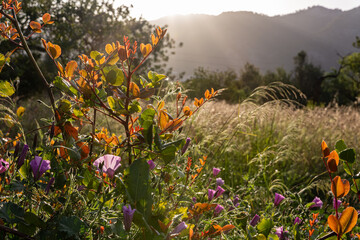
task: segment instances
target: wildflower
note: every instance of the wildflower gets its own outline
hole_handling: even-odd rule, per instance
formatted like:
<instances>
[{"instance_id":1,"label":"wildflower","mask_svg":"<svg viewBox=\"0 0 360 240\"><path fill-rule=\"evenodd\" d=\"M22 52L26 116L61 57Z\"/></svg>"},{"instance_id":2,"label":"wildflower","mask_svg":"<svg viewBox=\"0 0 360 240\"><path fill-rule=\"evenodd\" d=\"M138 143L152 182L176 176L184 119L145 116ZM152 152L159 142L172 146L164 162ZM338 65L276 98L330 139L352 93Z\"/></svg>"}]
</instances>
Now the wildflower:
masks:
<instances>
[{"instance_id":1,"label":"wildflower","mask_svg":"<svg viewBox=\"0 0 360 240\"><path fill-rule=\"evenodd\" d=\"M218 168L213 168L213 173L214 177L218 175L221 170Z\"/></svg>"},{"instance_id":2,"label":"wildflower","mask_svg":"<svg viewBox=\"0 0 360 240\"><path fill-rule=\"evenodd\" d=\"M301 224L302 220L298 217L296 217L294 221L294 225L299 224Z\"/></svg>"},{"instance_id":3,"label":"wildflower","mask_svg":"<svg viewBox=\"0 0 360 240\"><path fill-rule=\"evenodd\" d=\"M282 195L277 193L276 193L275 194L274 205L277 206L286 198Z\"/></svg>"},{"instance_id":4,"label":"wildflower","mask_svg":"<svg viewBox=\"0 0 360 240\"><path fill-rule=\"evenodd\" d=\"M334 197L333 201L333 205L334 209L338 209L340 206L342 202L341 200L336 200Z\"/></svg>"},{"instance_id":5,"label":"wildflower","mask_svg":"<svg viewBox=\"0 0 360 240\"><path fill-rule=\"evenodd\" d=\"M323 204L323 203L319 197L315 197L313 201L311 201L315 203L309 207L311 208L313 208L317 207L321 208Z\"/></svg>"},{"instance_id":6,"label":"wildflower","mask_svg":"<svg viewBox=\"0 0 360 240\"><path fill-rule=\"evenodd\" d=\"M193 197L192 200L195 204L197 200L196 201L196 197Z\"/></svg>"},{"instance_id":7,"label":"wildflower","mask_svg":"<svg viewBox=\"0 0 360 240\"><path fill-rule=\"evenodd\" d=\"M219 187L220 186L224 185L224 180L222 178L218 178L216 179L216 183Z\"/></svg>"},{"instance_id":8,"label":"wildflower","mask_svg":"<svg viewBox=\"0 0 360 240\"><path fill-rule=\"evenodd\" d=\"M223 212L224 208L222 205L219 204L215 207L214 212L215 216L218 216L221 212L222 210Z\"/></svg>"},{"instance_id":9,"label":"wildflower","mask_svg":"<svg viewBox=\"0 0 360 240\"><path fill-rule=\"evenodd\" d=\"M130 230L133 217L134 213L136 209L131 209L131 207L129 204L128 207L124 206L123 207L124 220L125 230L129 232Z\"/></svg>"},{"instance_id":10,"label":"wildflower","mask_svg":"<svg viewBox=\"0 0 360 240\"><path fill-rule=\"evenodd\" d=\"M188 138L187 137L186 142L183 147L181 151L181 155L183 155L186 151L189 146L191 140L192 139Z\"/></svg>"},{"instance_id":11,"label":"wildflower","mask_svg":"<svg viewBox=\"0 0 360 240\"><path fill-rule=\"evenodd\" d=\"M225 191L224 189L219 186L218 186L216 191L215 198L216 198L222 195Z\"/></svg>"},{"instance_id":12,"label":"wildflower","mask_svg":"<svg viewBox=\"0 0 360 240\"><path fill-rule=\"evenodd\" d=\"M212 189L208 189L208 200L211 201L214 197L216 191Z\"/></svg>"},{"instance_id":13,"label":"wildflower","mask_svg":"<svg viewBox=\"0 0 360 240\"><path fill-rule=\"evenodd\" d=\"M240 196L236 195L233 200L233 203L235 207L238 207L239 205L239 197Z\"/></svg>"},{"instance_id":14,"label":"wildflower","mask_svg":"<svg viewBox=\"0 0 360 240\"><path fill-rule=\"evenodd\" d=\"M149 160L148 162L150 170L153 170L154 169L156 165L155 164L152 160Z\"/></svg>"},{"instance_id":15,"label":"wildflower","mask_svg":"<svg viewBox=\"0 0 360 240\"><path fill-rule=\"evenodd\" d=\"M260 216L256 214L255 215L251 221L250 220L250 225L254 227L256 226L260 219Z\"/></svg>"},{"instance_id":16,"label":"wildflower","mask_svg":"<svg viewBox=\"0 0 360 240\"><path fill-rule=\"evenodd\" d=\"M183 231L184 230L188 227L185 222L181 222L181 223L177 225L171 233L171 235L176 235Z\"/></svg>"},{"instance_id":17,"label":"wildflower","mask_svg":"<svg viewBox=\"0 0 360 240\"><path fill-rule=\"evenodd\" d=\"M45 192L47 195L49 193L51 185L54 183L55 179L53 176L48 183L46 187Z\"/></svg>"},{"instance_id":18,"label":"wildflower","mask_svg":"<svg viewBox=\"0 0 360 240\"><path fill-rule=\"evenodd\" d=\"M121 159L120 157L108 154L107 154L103 156L94 161L93 165L96 166L99 170L101 169L99 168L102 164L102 171L106 173L110 178L113 178L118 167L122 166L121 165L120 163Z\"/></svg>"},{"instance_id":19,"label":"wildflower","mask_svg":"<svg viewBox=\"0 0 360 240\"><path fill-rule=\"evenodd\" d=\"M2 159L0 159L0 174L3 173L8 170L9 166L9 163L6 161Z\"/></svg>"},{"instance_id":20,"label":"wildflower","mask_svg":"<svg viewBox=\"0 0 360 240\"><path fill-rule=\"evenodd\" d=\"M25 158L27 153L29 149L29 147L26 143L23 147L23 148L17 160L18 169L19 168L24 164L24 162Z\"/></svg>"},{"instance_id":21,"label":"wildflower","mask_svg":"<svg viewBox=\"0 0 360 240\"><path fill-rule=\"evenodd\" d=\"M35 156L35 157L30 163L30 165L32 169L34 177L34 180L37 181L46 171L51 169L50 165L50 161L48 160L44 160L40 157L39 156Z\"/></svg>"},{"instance_id":22,"label":"wildflower","mask_svg":"<svg viewBox=\"0 0 360 240\"><path fill-rule=\"evenodd\" d=\"M104 228L105 230L104 226L100 226L100 233L103 234L104 232Z\"/></svg>"},{"instance_id":23,"label":"wildflower","mask_svg":"<svg viewBox=\"0 0 360 240\"><path fill-rule=\"evenodd\" d=\"M282 226L278 228L276 228L276 232L275 233L279 238L279 240L286 240L289 238L287 237L288 231L284 231L283 226Z\"/></svg>"}]
</instances>

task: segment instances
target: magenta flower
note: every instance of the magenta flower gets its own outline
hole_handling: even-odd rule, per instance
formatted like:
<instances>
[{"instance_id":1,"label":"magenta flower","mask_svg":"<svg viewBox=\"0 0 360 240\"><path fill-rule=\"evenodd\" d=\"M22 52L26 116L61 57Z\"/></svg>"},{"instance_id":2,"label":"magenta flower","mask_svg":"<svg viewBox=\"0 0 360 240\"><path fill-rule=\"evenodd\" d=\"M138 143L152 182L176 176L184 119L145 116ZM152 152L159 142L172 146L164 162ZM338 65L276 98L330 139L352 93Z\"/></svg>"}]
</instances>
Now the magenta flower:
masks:
<instances>
[{"instance_id":1,"label":"magenta flower","mask_svg":"<svg viewBox=\"0 0 360 240\"><path fill-rule=\"evenodd\" d=\"M334 209L338 209L342 203L342 201L340 200L336 200L334 197L333 201L333 205Z\"/></svg>"},{"instance_id":2,"label":"magenta flower","mask_svg":"<svg viewBox=\"0 0 360 240\"><path fill-rule=\"evenodd\" d=\"M222 210L223 212L224 208L222 205L219 204L215 207L214 212L215 216L218 216L221 212Z\"/></svg>"},{"instance_id":3,"label":"magenta flower","mask_svg":"<svg viewBox=\"0 0 360 240\"><path fill-rule=\"evenodd\" d=\"M256 214L255 215L251 221L250 220L250 225L254 227L256 226L260 219L260 216Z\"/></svg>"},{"instance_id":4,"label":"magenta flower","mask_svg":"<svg viewBox=\"0 0 360 240\"><path fill-rule=\"evenodd\" d=\"M3 173L8 170L9 166L9 163L6 161L2 159L0 159L0 174Z\"/></svg>"},{"instance_id":5,"label":"magenta flower","mask_svg":"<svg viewBox=\"0 0 360 240\"><path fill-rule=\"evenodd\" d=\"M51 169L50 162L49 160L43 160L42 157L36 156L35 157L30 163L31 168L32 168L34 179L36 182L46 171Z\"/></svg>"},{"instance_id":6,"label":"magenta flower","mask_svg":"<svg viewBox=\"0 0 360 240\"><path fill-rule=\"evenodd\" d=\"M129 232L130 230L133 217L134 213L136 210L137 209L132 209L130 205L128 203L128 207L124 206L123 205L124 222L125 230Z\"/></svg>"},{"instance_id":7,"label":"magenta flower","mask_svg":"<svg viewBox=\"0 0 360 240\"><path fill-rule=\"evenodd\" d=\"M188 227L185 222L181 222L181 223L177 225L171 233L170 235L176 235L180 233Z\"/></svg>"},{"instance_id":8,"label":"magenta flower","mask_svg":"<svg viewBox=\"0 0 360 240\"><path fill-rule=\"evenodd\" d=\"M151 160L148 161L148 162L150 170L152 170L156 167L155 163Z\"/></svg>"},{"instance_id":9,"label":"magenta flower","mask_svg":"<svg viewBox=\"0 0 360 240\"><path fill-rule=\"evenodd\" d=\"M183 155L186 151L189 146L191 140L192 139L188 138L187 137L186 142L183 147L181 151L181 155Z\"/></svg>"},{"instance_id":10,"label":"magenta flower","mask_svg":"<svg viewBox=\"0 0 360 240\"><path fill-rule=\"evenodd\" d=\"M213 168L213 175L214 177L218 175L221 170L218 168Z\"/></svg>"},{"instance_id":11,"label":"magenta flower","mask_svg":"<svg viewBox=\"0 0 360 240\"><path fill-rule=\"evenodd\" d=\"M296 217L294 221L294 225L299 224L303 221L298 217Z\"/></svg>"},{"instance_id":12,"label":"magenta flower","mask_svg":"<svg viewBox=\"0 0 360 240\"><path fill-rule=\"evenodd\" d=\"M23 148L17 160L18 169L19 168L24 164L24 161L28 152L29 148L29 147L26 143L23 147Z\"/></svg>"},{"instance_id":13,"label":"magenta flower","mask_svg":"<svg viewBox=\"0 0 360 240\"><path fill-rule=\"evenodd\" d=\"M219 187L220 186L224 185L224 180L221 178L216 178L216 183Z\"/></svg>"},{"instance_id":14,"label":"magenta flower","mask_svg":"<svg viewBox=\"0 0 360 240\"><path fill-rule=\"evenodd\" d=\"M286 198L282 195L277 193L276 193L275 192L274 205L277 206Z\"/></svg>"},{"instance_id":15,"label":"magenta flower","mask_svg":"<svg viewBox=\"0 0 360 240\"><path fill-rule=\"evenodd\" d=\"M283 226L282 226L278 228L276 228L276 232L275 233L279 238L279 240L288 240L287 234L288 236L288 231L284 231Z\"/></svg>"},{"instance_id":16,"label":"magenta flower","mask_svg":"<svg viewBox=\"0 0 360 240\"><path fill-rule=\"evenodd\" d=\"M233 203L235 207L238 207L240 203L239 202L239 197L240 196L236 195L233 200Z\"/></svg>"},{"instance_id":17,"label":"magenta flower","mask_svg":"<svg viewBox=\"0 0 360 240\"><path fill-rule=\"evenodd\" d=\"M216 198L222 195L225 191L224 189L219 186L218 186L216 190L215 198Z\"/></svg>"},{"instance_id":18,"label":"magenta flower","mask_svg":"<svg viewBox=\"0 0 360 240\"><path fill-rule=\"evenodd\" d=\"M115 174L115 171L121 166L120 161L121 161L121 157L116 156L108 154L107 154L103 156L94 161L93 165L96 166L99 171L100 171L100 167L102 164L102 172L104 172L111 178L113 178Z\"/></svg>"},{"instance_id":19,"label":"magenta flower","mask_svg":"<svg viewBox=\"0 0 360 240\"><path fill-rule=\"evenodd\" d=\"M208 201L211 201L213 199L216 192L216 191L212 189L208 189Z\"/></svg>"},{"instance_id":20,"label":"magenta flower","mask_svg":"<svg viewBox=\"0 0 360 240\"><path fill-rule=\"evenodd\" d=\"M319 197L315 197L313 201L312 202L316 203L312 205L308 208L313 208L317 207L321 208L323 204L323 203Z\"/></svg>"},{"instance_id":21,"label":"magenta flower","mask_svg":"<svg viewBox=\"0 0 360 240\"><path fill-rule=\"evenodd\" d=\"M193 197L192 199L193 203L196 203L197 201L196 197Z\"/></svg>"}]
</instances>

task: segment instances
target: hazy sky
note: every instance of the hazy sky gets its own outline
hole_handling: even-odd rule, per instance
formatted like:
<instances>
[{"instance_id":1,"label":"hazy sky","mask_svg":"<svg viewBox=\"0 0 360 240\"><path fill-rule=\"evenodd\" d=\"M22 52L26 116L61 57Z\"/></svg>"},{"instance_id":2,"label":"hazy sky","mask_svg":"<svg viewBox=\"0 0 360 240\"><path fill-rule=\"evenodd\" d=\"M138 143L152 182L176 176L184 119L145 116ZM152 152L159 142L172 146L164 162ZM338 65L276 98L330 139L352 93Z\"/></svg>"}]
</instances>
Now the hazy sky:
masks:
<instances>
[{"instance_id":1,"label":"hazy sky","mask_svg":"<svg viewBox=\"0 0 360 240\"><path fill-rule=\"evenodd\" d=\"M360 0L115 0L118 5L123 4L128 6L133 5L131 12L134 17L138 17L142 15L146 20L153 20L165 16L177 14L187 14L196 13L216 15L226 11L250 11L265 14L271 16L292 13L298 10L305 9L311 6L320 5L332 9L337 8L343 10L348 10L360 6Z\"/></svg>"}]
</instances>

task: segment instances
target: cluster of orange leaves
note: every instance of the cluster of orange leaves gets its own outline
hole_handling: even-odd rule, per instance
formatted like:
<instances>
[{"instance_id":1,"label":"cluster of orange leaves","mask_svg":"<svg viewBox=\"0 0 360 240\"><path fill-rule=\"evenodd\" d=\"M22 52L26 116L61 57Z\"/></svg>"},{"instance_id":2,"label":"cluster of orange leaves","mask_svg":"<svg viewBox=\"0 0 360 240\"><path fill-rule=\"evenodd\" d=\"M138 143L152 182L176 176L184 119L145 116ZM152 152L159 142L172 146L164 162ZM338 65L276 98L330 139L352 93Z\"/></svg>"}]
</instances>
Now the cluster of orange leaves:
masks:
<instances>
[{"instance_id":1,"label":"cluster of orange leaves","mask_svg":"<svg viewBox=\"0 0 360 240\"><path fill-rule=\"evenodd\" d=\"M340 218L337 213L328 217L328 224L331 229L340 237L345 234L351 231L355 226L357 222L358 218L358 214L354 207L347 207L341 214ZM341 176L335 176L331 181L331 190L335 198L335 202L339 198L345 197L349 193L350 189L350 185L349 181L345 179L341 179ZM321 148L324 162L325 164L325 158L327 158L326 165L329 174L337 171L337 169L339 162L339 156L335 150L331 152L330 151L325 141L322 141Z\"/></svg>"},{"instance_id":2,"label":"cluster of orange leaves","mask_svg":"<svg viewBox=\"0 0 360 240\"><path fill-rule=\"evenodd\" d=\"M317 216L318 218L319 213L314 214L313 212L312 218L313 216L312 220L309 220L310 227L309 234L309 240L313 234L315 229L314 230L314 226L316 222Z\"/></svg>"}]
</instances>

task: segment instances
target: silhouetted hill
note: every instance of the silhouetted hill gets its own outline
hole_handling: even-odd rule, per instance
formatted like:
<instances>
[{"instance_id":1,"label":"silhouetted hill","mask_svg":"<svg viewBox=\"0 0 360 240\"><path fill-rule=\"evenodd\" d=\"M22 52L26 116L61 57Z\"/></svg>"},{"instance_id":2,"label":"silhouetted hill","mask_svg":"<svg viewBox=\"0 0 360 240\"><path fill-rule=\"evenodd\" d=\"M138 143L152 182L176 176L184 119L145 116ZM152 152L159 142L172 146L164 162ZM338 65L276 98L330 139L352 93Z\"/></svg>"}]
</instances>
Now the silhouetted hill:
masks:
<instances>
[{"instance_id":1,"label":"silhouetted hill","mask_svg":"<svg viewBox=\"0 0 360 240\"><path fill-rule=\"evenodd\" d=\"M304 50L308 53L310 60L316 65L320 65L326 70L338 66L339 55L345 55L356 50L352 46L356 36L360 36L360 7L347 11L333 10L317 6L291 14L271 17L250 12L226 12L217 16L205 15L182 15L166 17L151 22L161 26L167 24L170 35L178 42L183 42L183 48L176 48L176 54L170 58L169 64L177 72L185 71L187 75L192 73L193 69L200 66L215 70L223 70L229 68L240 70L246 62L252 63L263 71L272 70L280 66L288 70L293 69L293 58L299 51Z\"/></svg>"}]
</instances>

